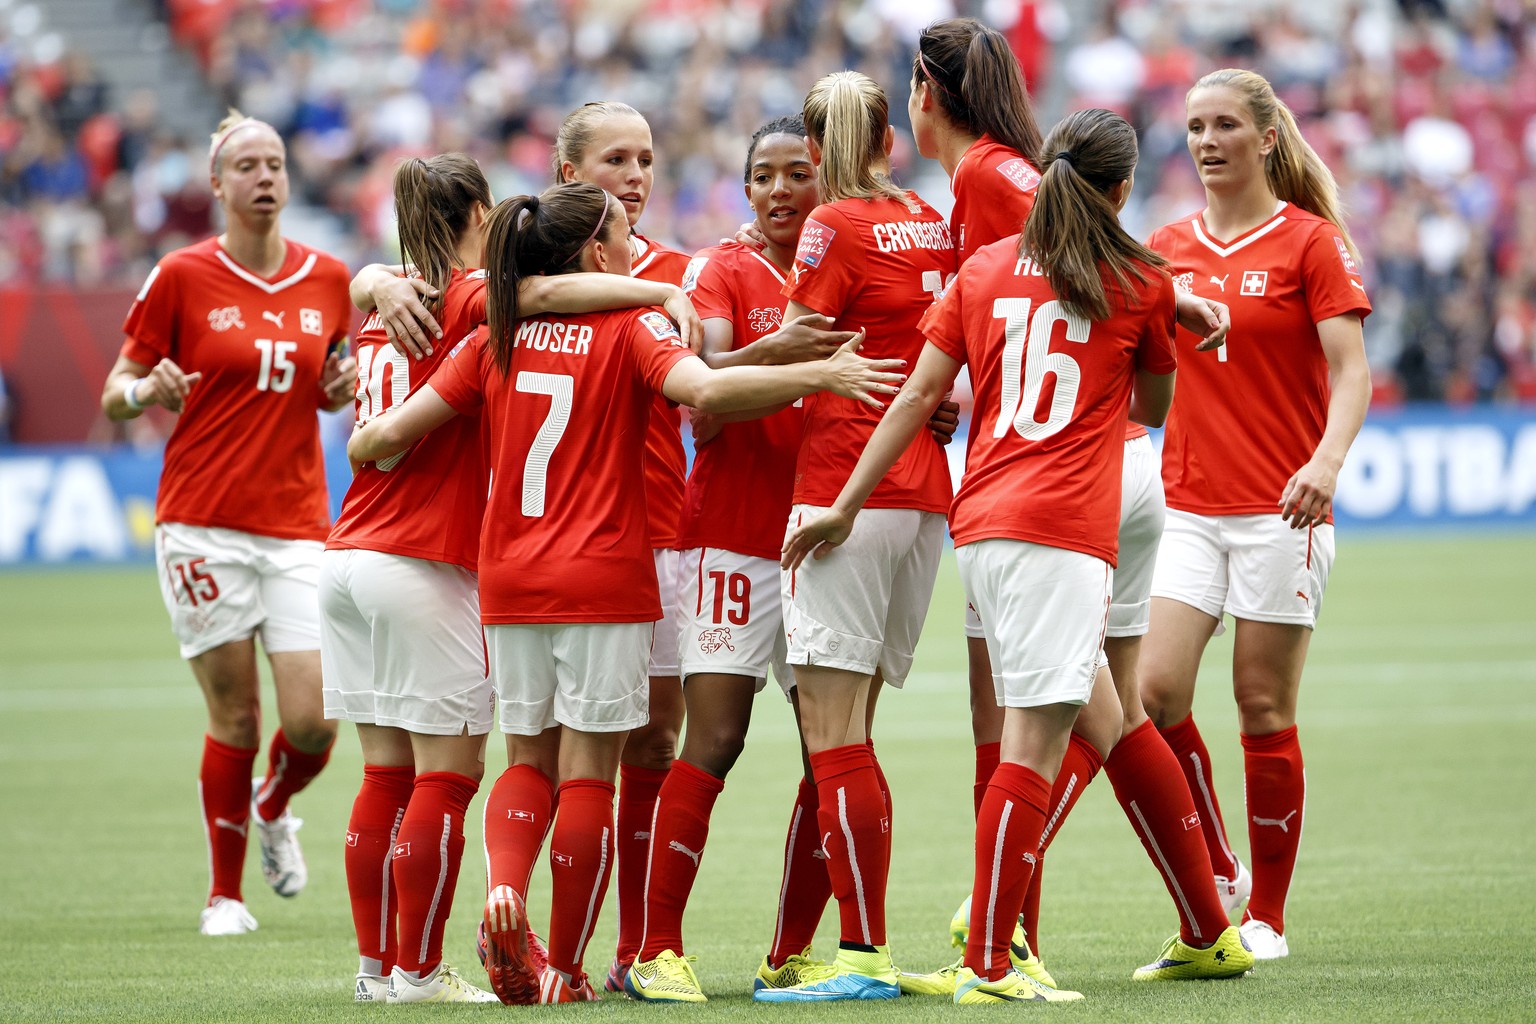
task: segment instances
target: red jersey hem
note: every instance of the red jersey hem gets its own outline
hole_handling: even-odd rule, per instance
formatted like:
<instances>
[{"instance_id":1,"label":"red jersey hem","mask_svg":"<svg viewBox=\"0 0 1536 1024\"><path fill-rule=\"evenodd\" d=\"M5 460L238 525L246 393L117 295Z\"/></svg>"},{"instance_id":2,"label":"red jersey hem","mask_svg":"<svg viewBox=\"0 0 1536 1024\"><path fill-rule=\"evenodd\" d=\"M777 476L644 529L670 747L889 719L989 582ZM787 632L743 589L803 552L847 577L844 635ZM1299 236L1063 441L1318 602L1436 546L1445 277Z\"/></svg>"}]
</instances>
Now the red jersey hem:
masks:
<instances>
[{"instance_id":1,"label":"red jersey hem","mask_svg":"<svg viewBox=\"0 0 1536 1024\"><path fill-rule=\"evenodd\" d=\"M327 538L325 550L364 550L456 566L477 573L477 560L463 560L445 556L442 552L435 552L413 549L404 546L380 544L366 544L353 542L345 538Z\"/></svg>"},{"instance_id":2,"label":"red jersey hem","mask_svg":"<svg viewBox=\"0 0 1536 1024\"><path fill-rule=\"evenodd\" d=\"M219 522L206 521L187 517L157 517L156 524L176 524L202 528L225 529L283 540L299 540L325 542L328 538L330 526L312 532L297 532L258 528L251 525L227 521Z\"/></svg>"},{"instance_id":3,"label":"red jersey hem","mask_svg":"<svg viewBox=\"0 0 1536 1024\"><path fill-rule=\"evenodd\" d=\"M1204 505L1199 503L1181 502L1164 498L1167 508L1195 515L1214 517L1245 515L1272 515L1279 516L1281 507L1277 504L1243 504L1228 506ZM1324 521L1328 524L1332 524L1334 520L1331 514Z\"/></svg>"},{"instance_id":4,"label":"red jersey hem","mask_svg":"<svg viewBox=\"0 0 1536 1024\"><path fill-rule=\"evenodd\" d=\"M1059 538L1040 535L1030 536L1014 533L1005 533L981 530L973 534L964 533L953 537L954 546L958 547L987 540L997 539L1023 542L1081 553L1102 560L1112 567L1117 567L1118 554L1117 550L1110 550L1089 545L1073 545L1061 543Z\"/></svg>"}]
</instances>

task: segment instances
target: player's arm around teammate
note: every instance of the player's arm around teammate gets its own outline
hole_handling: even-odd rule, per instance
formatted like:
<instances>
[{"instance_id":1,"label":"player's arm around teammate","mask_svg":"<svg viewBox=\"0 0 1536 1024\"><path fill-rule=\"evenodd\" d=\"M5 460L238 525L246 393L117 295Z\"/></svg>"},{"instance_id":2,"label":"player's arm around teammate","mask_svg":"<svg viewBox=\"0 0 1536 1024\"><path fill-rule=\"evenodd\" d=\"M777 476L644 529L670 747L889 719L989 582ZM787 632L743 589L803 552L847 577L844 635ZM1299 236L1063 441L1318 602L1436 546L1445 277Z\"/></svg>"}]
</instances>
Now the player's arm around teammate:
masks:
<instances>
[{"instance_id":1,"label":"player's arm around teammate","mask_svg":"<svg viewBox=\"0 0 1536 1024\"><path fill-rule=\"evenodd\" d=\"M199 927L205 934L224 935L253 931L257 923L244 906L241 884L248 826L254 824L261 844L263 874L280 895L296 896L308 878L287 804L325 765L336 730L322 715L316 575L329 521L315 410L344 408L356 382L355 362L344 354L348 321L344 268L339 260L282 238L279 221L289 190L284 143L271 126L231 111L210 142L209 182L227 218L224 234L165 256L151 273L127 317L125 343L104 387L101 406L111 419L130 419L152 404L180 414L167 445L157 501L156 553L162 594L180 645L204 694L209 719L198 783L213 880ZM259 636L273 671L280 727L273 737L265 782L253 795L251 776L262 734L255 637Z\"/></svg>"},{"instance_id":2,"label":"player's arm around teammate","mask_svg":"<svg viewBox=\"0 0 1536 1024\"><path fill-rule=\"evenodd\" d=\"M1303 825L1304 777L1296 726L1297 699L1305 657L1334 553L1331 505L1338 469L1365 416L1370 390L1360 321L1371 310L1331 177L1265 79L1251 72L1228 69L1203 77L1187 95L1188 147L1205 189L1206 210L1156 231L1150 243L1169 256L1186 288L1222 295L1231 306L1239 343L1192 367L1166 435L1162 464L1169 514L1154 576L1150 631L1143 645L1141 691L1147 710L1177 754L1196 800L1216 880L1234 907L1252 890L1242 931L1261 959L1288 955L1283 912ZM1233 683L1242 738L1252 878L1230 848L1215 796L1208 753L1190 715L1200 656L1227 612L1235 619Z\"/></svg>"}]
</instances>

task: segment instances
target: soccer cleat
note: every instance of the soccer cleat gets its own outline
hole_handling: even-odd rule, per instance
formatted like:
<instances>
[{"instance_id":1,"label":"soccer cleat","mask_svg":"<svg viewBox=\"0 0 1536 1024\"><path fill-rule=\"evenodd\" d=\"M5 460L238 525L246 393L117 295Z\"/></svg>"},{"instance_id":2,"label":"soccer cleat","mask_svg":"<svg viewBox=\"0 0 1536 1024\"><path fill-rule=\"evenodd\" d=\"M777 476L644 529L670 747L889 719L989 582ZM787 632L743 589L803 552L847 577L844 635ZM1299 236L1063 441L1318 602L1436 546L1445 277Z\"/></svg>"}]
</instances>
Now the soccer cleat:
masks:
<instances>
[{"instance_id":1,"label":"soccer cleat","mask_svg":"<svg viewBox=\"0 0 1536 1024\"><path fill-rule=\"evenodd\" d=\"M707 1001L691 965L694 957L681 956L667 949L653 959L645 961L636 960L625 975L624 991L631 998L640 1001L702 1003Z\"/></svg>"},{"instance_id":2,"label":"soccer cleat","mask_svg":"<svg viewBox=\"0 0 1536 1024\"><path fill-rule=\"evenodd\" d=\"M600 998L593 988L585 974L578 975L569 982L557 971L547 965L539 975L537 999L537 1004L549 1004L596 1001Z\"/></svg>"},{"instance_id":3,"label":"soccer cleat","mask_svg":"<svg viewBox=\"0 0 1536 1024\"><path fill-rule=\"evenodd\" d=\"M790 988L812 980L822 980L836 973L835 967L811 956L811 947L807 946L802 953L790 955L780 967L774 968L766 954L753 981L753 990Z\"/></svg>"},{"instance_id":4,"label":"soccer cleat","mask_svg":"<svg viewBox=\"0 0 1536 1024\"><path fill-rule=\"evenodd\" d=\"M241 901L219 896L213 898L209 905L201 912L199 929L201 934L211 936L224 936L245 934L257 930L258 926L257 922Z\"/></svg>"},{"instance_id":5,"label":"soccer cleat","mask_svg":"<svg viewBox=\"0 0 1536 1024\"><path fill-rule=\"evenodd\" d=\"M485 941L483 962L492 990L502 1003L510 1005L531 1005L538 1001L539 966L534 963L523 901L512 886L498 885L491 890L486 901L482 922L482 931Z\"/></svg>"},{"instance_id":6,"label":"soccer cleat","mask_svg":"<svg viewBox=\"0 0 1536 1024\"><path fill-rule=\"evenodd\" d=\"M1286 939L1269 924L1252 918L1241 925L1239 931L1245 946L1251 951L1254 960L1267 960L1288 957L1288 944Z\"/></svg>"},{"instance_id":7,"label":"soccer cleat","mask_svg":"<svg viewBox=\"0 0 1536 1024\"><path fill-rule=\"evenodd\" d=\"M1082 993L1048 987L1016 969L1012 969L999 981L989 981L981 978L970 968L962 966L957 974L954 1002L961 1005L970 1005L1024 1001L1069 1002L1083 999Z\"/></svg>"},{"instance_id":8,"label":"soccer cleat","mask_svg":"<svg viewBox=\"0 0 1536 1024\"><path fill-rule=\"evenodd\" d=\"M382 1003L387 1001L389 978L362 973L356 975L354 996L355 1002L373 1002Z\"/></svg>"},{"instance_id":9,"label":"soccer cleat","mask_svg":"<svg viewBox=\"0 0 1536 1024\"><path fill-rule=\"evenodd\" d=\"M396 966L389 977L386 1002L390 1005L412 1003L494 1003L498 996L469 984L451 967L441 962L431 975L418 981L410 978Z\"/></svg>"},{"instance_id":10,"label":"soccer cleat","mask_svg":"<svg viewBox=\"0 0 1536 1024\"><path fill-rule=\"evenodd\" d=\"M1245 865L1237 859L1235 877L1230 879L1217 874L1214 879L1219 899L1229 916L1243 907L1249 898L1252 888L1252 877Z\"/></svg>"},{"instance_id":11,"label":"soccer cleat","mask_svg":"<svg viewBox=\"0 0 1536 1024\"><path fill-rule=\"evenodd\" d=\"M1237 926L1226 928L1211 946L1204 948L1193 947L1183 942L1178 935L1171 937L1165 944L1157 960L1134 971L1132 981L1144 981L1233 978L1245 975L1254 965L1254 955L1244 942Z\"/></svg>"},{"instance_id":12,"label":"soccer cleat","mask_svg":"<svg viewBox=\"0 0 1536 1024\"><path fill-rule=\"evenodd\" d=\"M899 974L891 960L888 947L882 945L871 952L841 949L830 973L820 977L811 977L792 987L754 989L753 1000L768 1002L817 1002L874 999L894 999L900 995Z\"/></svg>"},{"instance_id":13,"label":"soccer cleat","mask_svg":"<svg viewBox=\"0 0 1536 1024\"><path fill-rule=\"evenodd\" d=\"M540 937L530 928L527 932L530 959L535 969L535 973L541 972L548 961L547 948ZM485 968L488 952L488 943L483 917L476 928L476 948L481 965Z\"/></svg>"},{"instance_id":14,"label":"soccer cleat","mask_svg":"<svg viewBox=\"0 0 1536 1024\"><path fill-rule=\"evenodd\" d=\"M902 972L897 980L902 995L915 995L952 997L956 987L956 979L963 966L963 958L949 965L931 973L921 974Z\"/></svg>"},{"instance_id":15,"label":"soccer cleat","mask_svg":"<svg viewBox=\"0 0 1536 1024\"><path fill-rule=\"evenodd\" d=\"M307 883L307 866L295 834L304 822L286 809L276 820L266 821L257 812L257 796L264 780L259 778L253 780L250 820L259 842L261 867L265 880L278 895L290 898L299 894Z\"/></svg>"},{"instance_id":16,"label":"soccer cleat","mask_svg":"<svg viewBox=\"0 0 1536 1024\"><path fill-rule=\"evenodd\" d=\"M1010 959L1014 967L1020 970L1041 984L1053 988L1057 987L1055 980L1032 950L1028 942L1021 915L1016 924L1010 943ZM953 916L950 925L951 944L956 948L964 948L968 938L971 897L967 896Z\"/></svg>"},{"instance_id":17,"label":"soccer cleat","mask_svg":"<svg viewBox=\"0 0 1536 1024\"><path fill-rule=\"evenodd\" d=\"M632 962L623 962L616 958L611 964L604 983L604 988L611 992L625 992L624 985L625 976L630 968Z\"/></svg>"}]
</instances>

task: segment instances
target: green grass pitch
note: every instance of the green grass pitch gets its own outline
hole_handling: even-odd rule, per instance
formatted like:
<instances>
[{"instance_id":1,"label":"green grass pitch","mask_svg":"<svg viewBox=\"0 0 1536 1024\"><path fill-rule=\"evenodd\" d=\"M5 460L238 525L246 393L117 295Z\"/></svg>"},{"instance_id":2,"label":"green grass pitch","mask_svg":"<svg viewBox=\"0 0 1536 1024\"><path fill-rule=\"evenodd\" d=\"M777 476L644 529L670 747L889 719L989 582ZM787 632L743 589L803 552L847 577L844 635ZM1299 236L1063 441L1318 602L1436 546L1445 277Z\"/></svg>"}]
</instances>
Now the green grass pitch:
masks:
<instances>
[{"instance_id":1,"label":"green grass pitch","mask_svg":"<svg viewBox=\"0 0 1536 1024\"><path fill-rule=\"evenodd\" d=\"M1177 926L1168 898L1102 780L1085 797L1049 856L1040 943L1056 979L1087 994L1083 1004L1013 1010L1085 1021L1533 1020L1536 1009L1536 536L1344 538L1304 683L1300 717L1310 785L1305 839L1287 914L1292 955L1236 982L1133 985L1128 978ZM762 695L747 752L722 796L685 928L709 1005L661 1010L608 996L600 1006L528 1010L493 1007L379 1008L351 1003L355 958L341 859L344 826L361 769L355 741L345 726L330 770L296 803L312 873L308 890L287 902L263 886L253 850L247 868L247 901L262 927L248 938L204 939L195 931L207 866L194 800L203 711L188 669L177 659L151 571L0 573L0 1021L285 1021L377 1019L374 1015L455 1018L516 1013L612 1018L919 1020L959 1017L963 1011L938 1001L776 1008L751 1004L750 978L771 936L784 832L799 763L789 711L772 687ZM896 801L889 911L892 949L904 969L932 969L951 959L946 923L969 886L971 766L958 580L946 559L916 672L905 692L887 694L875 734ZM1196 710L1212 751L1228 822L1241 822L1240 760L1228 683L1229 639L1214 641L1204 671ZM477 803L446 947L447 958L483 984L471 938L483 882ZM587 963L599 979L613 948L612 894ZM547 879L539 877L531 901L536 919L548 909ZM835 944L835 911L828 911L817 944L825 952ZM505 763L494 737L488 771Z\"/></svg>"}]
</instances>

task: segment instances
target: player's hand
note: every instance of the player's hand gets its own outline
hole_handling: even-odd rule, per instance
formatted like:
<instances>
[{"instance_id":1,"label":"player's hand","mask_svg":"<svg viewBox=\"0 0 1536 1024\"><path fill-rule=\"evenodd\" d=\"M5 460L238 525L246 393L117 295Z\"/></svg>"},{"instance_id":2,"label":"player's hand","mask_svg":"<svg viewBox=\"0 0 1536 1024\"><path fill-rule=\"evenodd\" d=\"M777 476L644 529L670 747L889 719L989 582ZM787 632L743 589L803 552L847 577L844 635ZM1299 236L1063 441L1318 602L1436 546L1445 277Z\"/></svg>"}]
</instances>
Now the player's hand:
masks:
<instances>
[{"instance_id":1,"label":"player's hand","mask_svg":"<svg viewBox=\"0 0 1536 1024\"><path fill-rule=\"evenodd\" d=\"M1186 329L1200 336L1202 340L1196 345L1196 351L1208 351L1223 346L1231 325L1229 307L1224 303L1175 289L1177 322Z\"/></svg>"},{"instance_id":2,"label":"player's hand","mask_svg":"<svg viewBox=\"0 0 1536 1024\"><path fill-rule=\"evenodd\" d=\"M1330 514L1337 481L1337 470L1330 465L1314 458L1294 474L1286 484L1279 502L1281 516L1295 530L1323 524Z\"/></svg>"},{"instance_id":3,"label":"player's hand","mask_svg":"<svg viewBox=\"0 0 1536 1024\"><path fill-rule=\"evenodd\" d=\"M896 394L906 378L905 374L895 372L905 367L905 360L895 359L869 360L856 354L866 338L862 329L825 361L826 380L823 389L883 410L885 406L874 396Z\"/></svg>"},{"instance_id":4,"label":"player's hand","mask_svg":"<svg viewBox=\"0 0 1536 1024\"><path fill-rule=\"evenodd\" d=\"M683 344L697 355L702 349L704 334L702 323L689 297L681 288L677 288L674 294L662 306L677 327Z\"/></svg>"},{"instance_id":5,"label":"player's hand","mask_svg":"<svg viewBox=\"0 0 1536 1024\"><path fill-rule=\"evenodd\" d=\"M856 514L847 514L834 507L821 513L789 531L783 545L781 555L781 569L797 570L808 554L819 560L827 556L850 535Z\"/></svg>"},{"instance_id":6,"label":"player's hand","mask_svg":"<svg viewBox=\"0 0 1536 1024\"><path fill-rule=\"evenodd\" d=\"M433 353L432 341L442 339L442 329L422 300L436 298L439 291L423 279L412 277L402 277L382 282L374 287L370 293L389 341L398 350L419 360Z\"/></svg>"},{"instance_id":7,"label":"player's hand","mask_svg":"<svg viewBox=\"0 0 1536 1024\"><path fill-rule=\"evenodd\" d=\"M135 388L135 397L144 406L159 405L174 413L179 413L183 410L185 401L192 388L202 379L202 371L186 374L172 359L165 358L155 365Z\"/></svg>"},{"instance_id":8,"label":"player's hand","mask_svg":"<svg viewBox=\"0 0 1536 1024\"><path fill-rule=\"evenodd\" d=\"M734 241L760 252L767 248L767 239L754 221L741 224L732 239L721 239L721 244L727 244Z\"/></svg>"},{"instance_id":9,"label":"player's hand","mask_svg":"<svg viewBox=\"0 0 1536 1024\"><path fill-rule=\"evenodd\" d=\"M928 423L928 427L934 439L941 445L947 445L952 442L959 425L959 403L946 399L937 406Z\"/></svg>"},{"instance_id":10,"label":"player's hand","mask_svg":"<svg viewBox=\"0 0 1536 1024\"><path fill-rule=\"evenodd\" d=\"M690 427L695 448L699 447L710 442L721 432L723 425L717 416L695 409L689 409Z\"/></svg>"},{"instance_id":11,"label":"player's hand","mask_svg":"<svg viewBox=\"0 0 1536 1024\"><path fill-rule=\"evenodd\" d=\"M785 364L829 358L856 336L856 331L831 331L832 319L817 313L808 313L795 318L784 324L774 333L760 340L770 344L773 364Z\"/></svg>"},{"instance_id":12,"label":"player's hand","mask_svg":"<svg viewBox=\"0 0 1536 1024\"><path fill-rule=\"evenodd\" d=\"M350 356L342 357L334 351L329 354L323 367L319 385L324 393L326 406L334 411L351 402L355 395L358 376L356 359Z\"/></svg>"}]
</instances>

